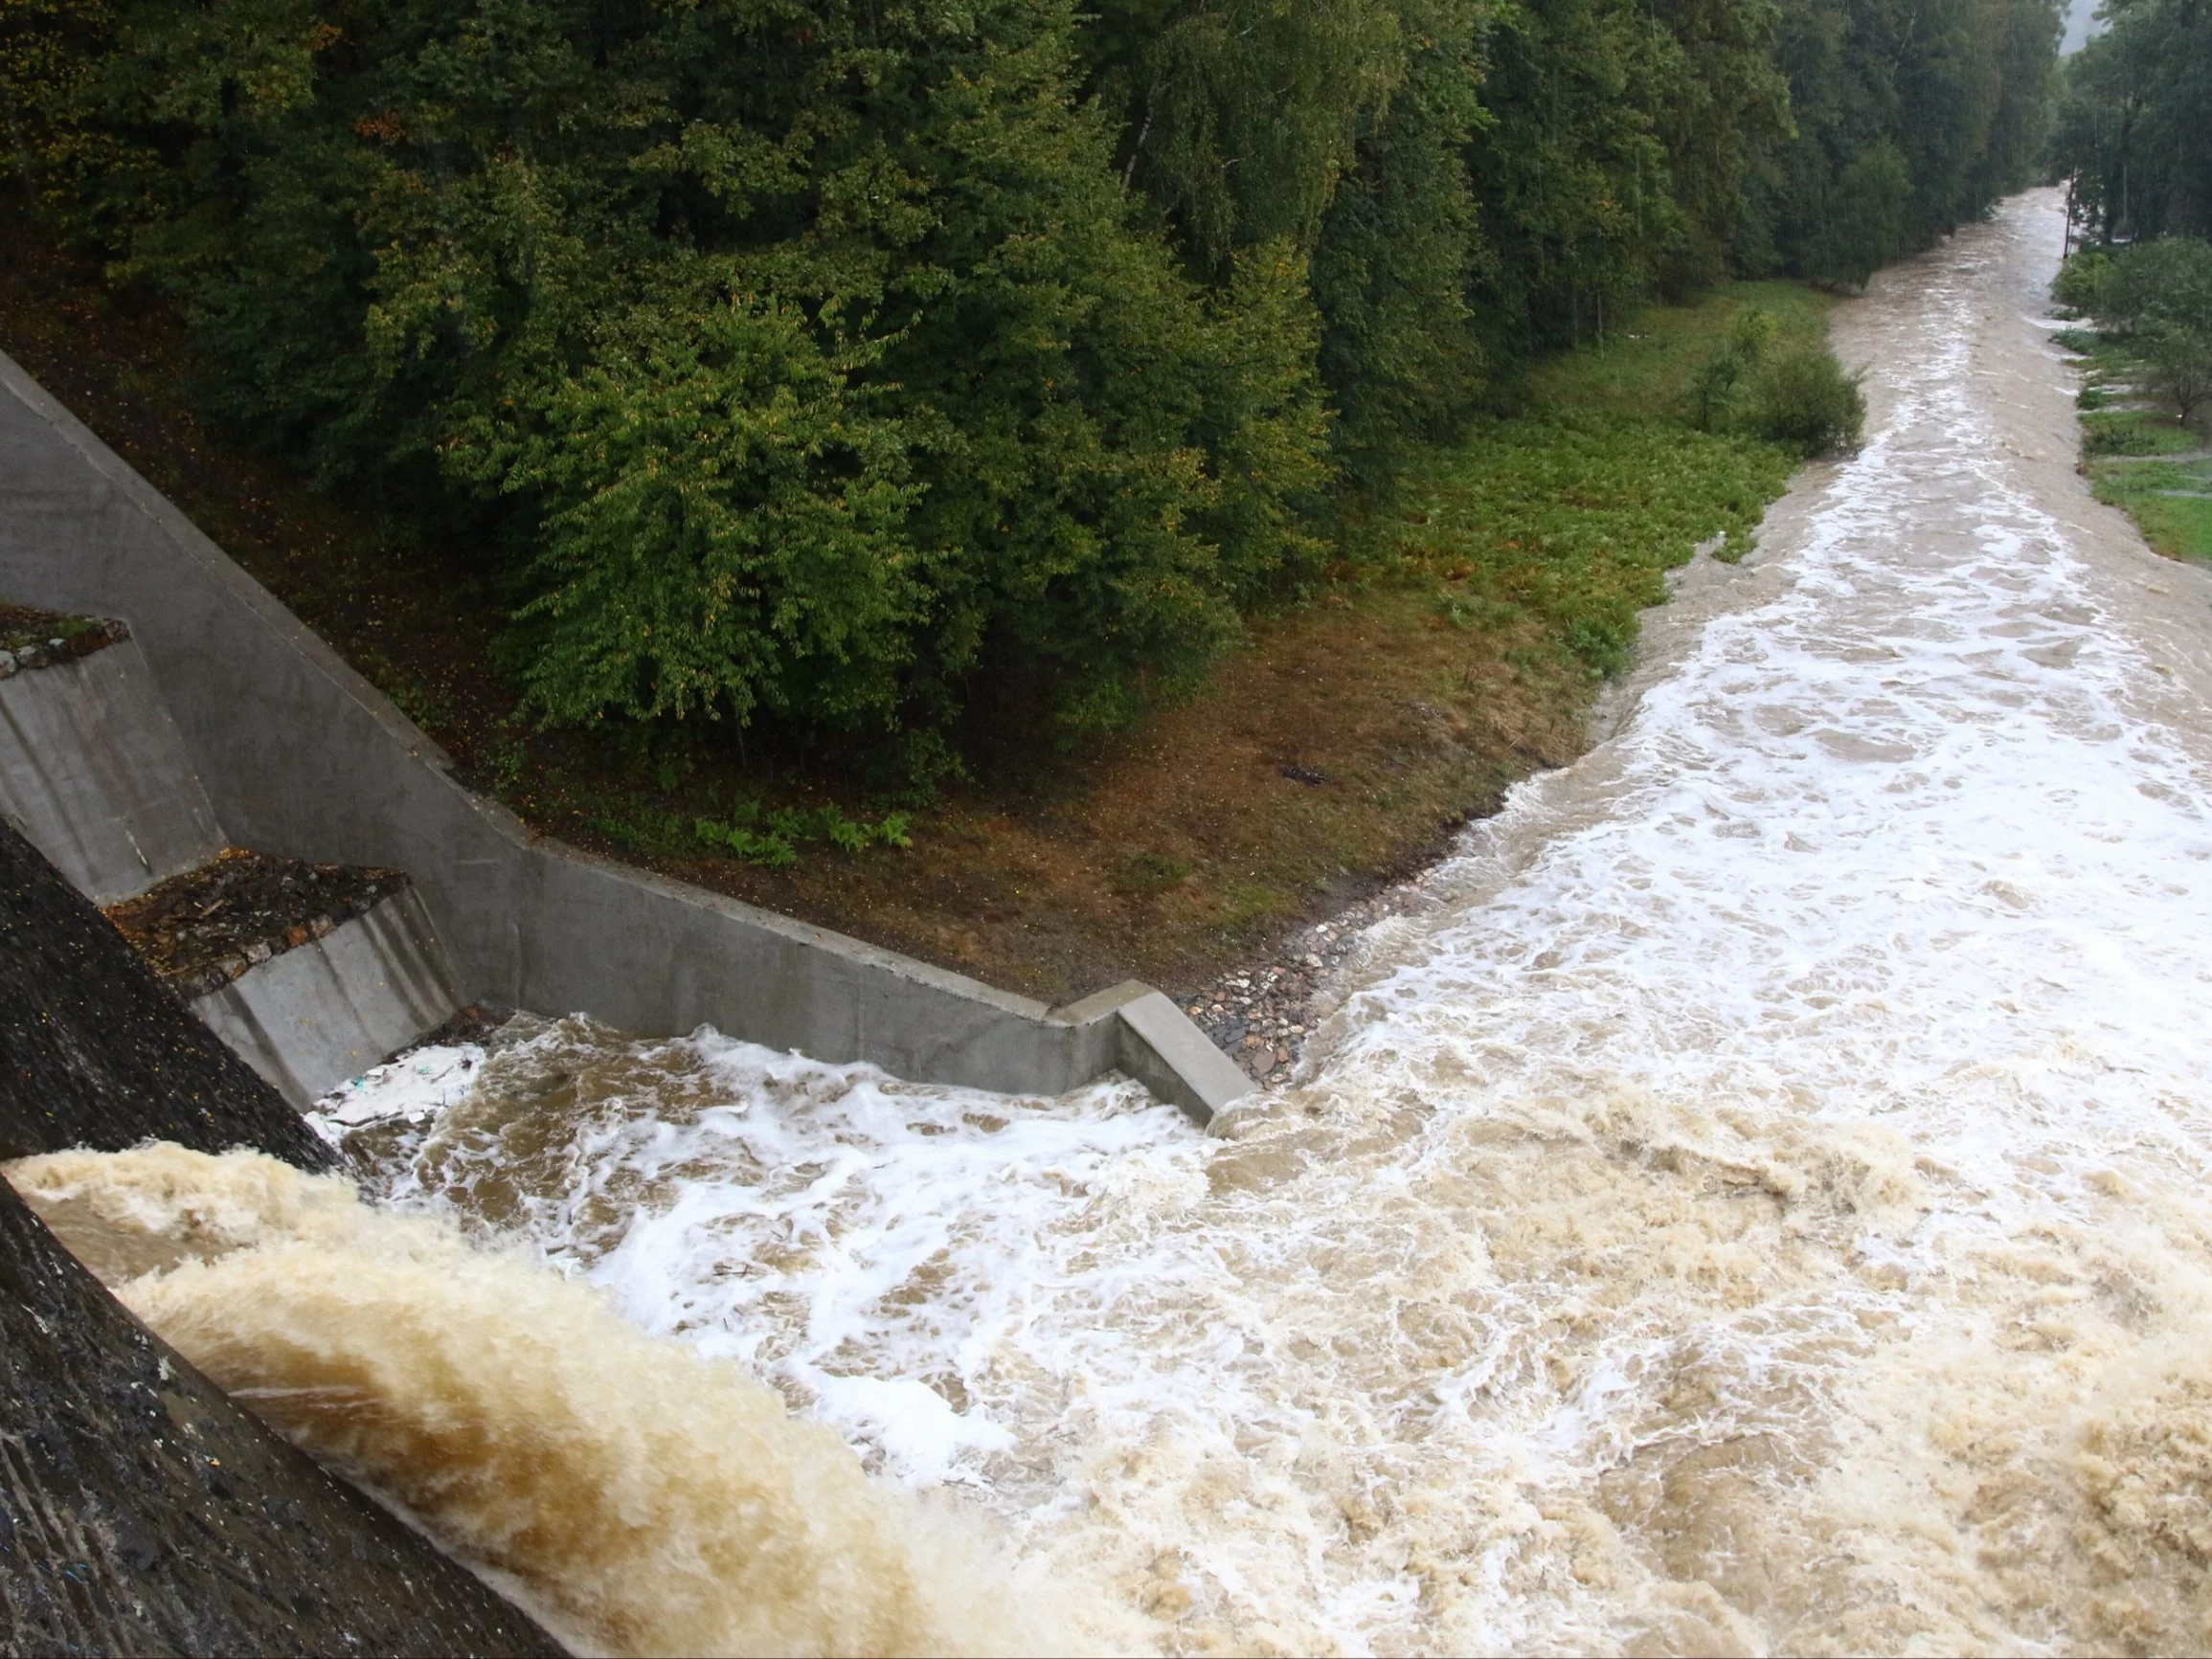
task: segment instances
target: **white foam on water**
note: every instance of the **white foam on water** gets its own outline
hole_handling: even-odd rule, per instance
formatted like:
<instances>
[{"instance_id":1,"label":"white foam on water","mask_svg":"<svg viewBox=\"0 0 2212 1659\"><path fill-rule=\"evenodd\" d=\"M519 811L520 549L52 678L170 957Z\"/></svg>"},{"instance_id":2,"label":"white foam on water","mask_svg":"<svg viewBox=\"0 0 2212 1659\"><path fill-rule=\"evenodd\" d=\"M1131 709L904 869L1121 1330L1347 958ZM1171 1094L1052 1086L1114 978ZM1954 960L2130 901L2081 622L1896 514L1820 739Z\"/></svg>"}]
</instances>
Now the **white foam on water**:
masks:
<instances>
[{"instance_id":1,"label":"white foam on water","mask_svg":"<svg viewBox=\"0 0 2212 1659\"><path fill-rule=\"evenodd\" d=\"M1208 1137L1126 1086L1018 1102L778 1055L709 1033L638 1043L575 1020L516 1028L489 1046L465 1095L356 1132L400 1206L442 1214L601 1288L635 1325L761 1376L890 1476L995 1515L1031 1571L1129 1608L1172 1651L2156 1650L2212 1644L2212 1077L2201 1034L2211 966L2212 611L2201 576L2153 560L2073 478L2074 415L2038 312L2061 236L2053 196L2020 197L1839 313L1841 348L1872 366L1873 437L1860 457L1806 475L1740 574L1705 578L1714 617L1644 675L1634 717L1581 764L1524 785L1427 884L1433 908L1378 929L1298 1087L1242 1105Z\"/></svg>"},{"instance_id":2,"label":"white foam on water","mask_svg":"<svg viewBox=\"0 0 2212 1659\"><path fill-rule=\"evenodd\" d=\"M423 1121L464 1098L475 1084L475 1070L485 1055L481 1043L428 1044L371 1069L315 1101L304 1115L326 1139L338 1144L347 1132L395 1119L412 1123Z\"/></svg>"}]
</instances>

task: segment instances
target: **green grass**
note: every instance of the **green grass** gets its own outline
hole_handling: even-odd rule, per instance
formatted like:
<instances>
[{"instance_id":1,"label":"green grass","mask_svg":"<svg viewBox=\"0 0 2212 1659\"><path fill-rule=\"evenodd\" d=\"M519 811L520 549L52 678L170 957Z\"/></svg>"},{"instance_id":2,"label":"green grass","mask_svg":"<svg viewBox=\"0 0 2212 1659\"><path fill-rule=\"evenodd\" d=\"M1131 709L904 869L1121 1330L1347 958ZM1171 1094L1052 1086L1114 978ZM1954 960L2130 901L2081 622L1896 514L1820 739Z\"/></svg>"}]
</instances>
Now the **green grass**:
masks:
<instances>
[{"instance_id":1,"label":"green grass","mask_svg":"<svg viewBox=\"0 0 2212 1659\"><path fill-rule=\"evenodd\" d=\"M2212 459L2190 461L2154 460L2111 460L2089 464L2089 474L2096 498L2128 512L2153 549L2170 557L2212 560Z\"/></svg>"},{"instance_id":2,"label":"green grass","mask_svg":"<svg viewBox=\"0 0 2212 1659\"><path fill-rule=\"evenodd\" d=\"M2140 380L2144 369L2124 341L2087 329L2069 328L2055 338L2080 360L2085 381L2080 395L2084 471L2097 499L2126 511L2152 549L2169 557L2212 562L2212 458L2205 457L2205 438L2162 409L2143 406L2129 389Z\"/></svg>"},{"instance_id":3,"label":"green grass","mask_svg":"<svg viewBox=\"0 0 2212 1659\"><path fill-rule=\"evenodd\" d=\"M1695 372L1723 349L1739 314L1755 306L1769 311L1780 326L1777 347L1823 336L1833 298L1806 285L1779 281L1727 283L1690 305L1650 305L1601 346L1591 345L1549 360L1531 372L1524 382L1528 407L1680 419L1684 413L1684 396Z\"/></svg>"},{"instance_id":4,"label":"green grass","mask_svg":"<svg viewBox=\"0 0 2212 1659\"><path fill-rule=\"evenodd\" d=\"M2127 409L2091 409L2082 415L2084 456L2088 457L2157 457L2186 453L2201 447L2200 437L2161 412Z\"/></svg>"},{"instance_id":5,"label":"green grass","mask_svg":"<svg viewBox=\"0 0 2212 1659\"><path fill-rule=\"evenodd\" d=\"M1777 317L1784 343L1820 336L1831 299L1808 287L1766 282L1731 284L1693 306L1653 307L1609 343L1555 358L1528 376L1526 406L1546 411L1483 423L1460 445L1438 454L1410 492L1399 549L1409 566L1433 579L1442 615L1459 628L1537 628L1546 648L1571 653L1591 679L1620 671L1632 659L1640 610L1665 599L1664 572L1687 561L1702 542L1724 536L1723 558L1741 557L1765 506L1784 490L1797 459L1772 442L1696 431L1685 418L1685 393L1694 372L1722 349L1738 314L1756 304Z\"/></svg>"}]
</instances>

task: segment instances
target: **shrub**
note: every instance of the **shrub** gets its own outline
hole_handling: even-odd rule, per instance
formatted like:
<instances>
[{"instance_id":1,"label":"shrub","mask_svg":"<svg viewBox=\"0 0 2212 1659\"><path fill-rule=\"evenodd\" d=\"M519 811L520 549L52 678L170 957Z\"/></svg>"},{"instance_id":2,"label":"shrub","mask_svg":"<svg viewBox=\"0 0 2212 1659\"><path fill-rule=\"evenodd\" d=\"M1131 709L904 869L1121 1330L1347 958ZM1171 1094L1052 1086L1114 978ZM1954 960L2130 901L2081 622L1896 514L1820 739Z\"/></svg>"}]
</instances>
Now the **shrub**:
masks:
<instances>
[{"instance_id":1,"label":"shrub","mask_svg":"<svg viewBox=\"0 0 2212 1659\"><path fill-rule=\"evenodd\" d=\"M1864 372L1848 372L1825 345L1809 345L1778 355L1763 366L1753 388L1748 425L1758 435L1808 458L1855 450L1862 438L1866 406L1862 387Z\"/></svg>"},{"instance_id":2,"label":"shrub","mask_svg":"<svg viewBox=\"0 0 2212 1659\"><path fill-rule=\"evenodd\" d=\"M2052 299L2059 306L2075 315L2098 316L2103 314L2106 295L2115 267L2111 255L2093 249L2076 253L2065 262L2052 284Z\"/></svg>"},{"instance_id":3,"label":"shrub","mask_svg":"<svg viewBox=\"0 0 2212 1659\"><path fill-rule=\"evenodd\" d=\"M1723 424L1733 411L1735 394L1746 374L1764 358L1779 333L1779 325L1772 313L1755 305L1739 314L1731 325L1728 341L1719 353L1696 372L1689 394L1690 421L1702 431L1713 431Z\"/></svg>"},{"instance_id":4,"label":"shrub","mask_svg":"<svg viewBox=\"0 0 2212 1659\"><path fill-rule=\"evenodd\" d=\"M2181 422L2186 425L2212 395L2212 333L2170 324L2152 330L2143 342L2148 382L2173 404Z\"/></svg>"},{"instance_id":5,"label":"shrub","mask_svg":"<svg viewBox=\"0 0 2212 1659\"><path fill-rule=\"evenodd\" d=\"M2170 236L2134 245L2113 259L2110 272L2095 292L2096 315L2100 321L2129 334L2170 325L2212 333L2212 245L2194 237Z\"/></svg>"}]
</instances>

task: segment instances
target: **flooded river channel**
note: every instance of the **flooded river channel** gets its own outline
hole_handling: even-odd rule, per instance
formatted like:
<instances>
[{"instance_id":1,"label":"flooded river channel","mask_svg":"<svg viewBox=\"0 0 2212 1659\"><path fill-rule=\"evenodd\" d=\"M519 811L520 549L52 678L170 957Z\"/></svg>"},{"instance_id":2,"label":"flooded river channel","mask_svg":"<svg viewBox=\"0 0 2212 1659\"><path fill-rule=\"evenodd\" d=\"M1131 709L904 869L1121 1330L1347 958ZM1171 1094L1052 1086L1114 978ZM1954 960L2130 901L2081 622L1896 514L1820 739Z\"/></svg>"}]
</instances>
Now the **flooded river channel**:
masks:
<instances>
[{"instance_id":1,"label":"flooded river channel","mask_svg":"<svg viewBox=\"0 0 2212 1659\"><path fill-rule=\"evenodd\" d=\"M1124 1085L1037 1102L919 1087L701 1035L643 1044L574 1020L514 1026L487 1050L439 1051L343 1105L393 1199L598 1287L633 1327L744 1368L858 1450L881 1489L935 1494L886 1520L826 1506L809 1549L865 1523L882 1573L933 1573L890 1535L914 1528L1063 1636L1186 1651L2142 1650L2212 1645L2212 584L2146 551L2077 478L2073 387L2043 317L2063 228L2056 196L2033 192L1840 308L1837 347L1871 370L1864 452L1803 474L1743 566L1693 566L1620 701L1614 734L1574 767L1528 782L1368 938L1294 1087L1245 1102L1209 1136ZM628 1456L669 1460L633 1523L680 1529L612 1573L649 1575L706 1512L677 1493L714 1460L638 1442ZM566 1406L528 1401L553 1464L569 1439L645 1432L575 1389ZM518 1557L522 1512L480 1552L526 1577L560 1573L559 1543ZM620 1645L711 1627L609 1623L582 1597L567 1626ZM454 1312L494 1347L500 1295Z\"/></svg>"}]
</instances>

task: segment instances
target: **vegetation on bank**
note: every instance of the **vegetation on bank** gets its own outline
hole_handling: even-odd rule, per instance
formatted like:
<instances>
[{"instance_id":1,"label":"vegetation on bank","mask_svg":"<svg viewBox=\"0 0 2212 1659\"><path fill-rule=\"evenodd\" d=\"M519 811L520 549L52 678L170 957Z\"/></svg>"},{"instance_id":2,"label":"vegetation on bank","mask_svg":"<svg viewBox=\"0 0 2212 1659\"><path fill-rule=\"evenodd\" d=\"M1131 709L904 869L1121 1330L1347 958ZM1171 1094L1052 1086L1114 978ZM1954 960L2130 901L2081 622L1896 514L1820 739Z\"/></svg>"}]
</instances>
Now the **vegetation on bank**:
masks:
<instances>
[{"instance_id":1,"label":"vegetation on bank","mask_svg":"<svg viewBox=\"0 0 2212 1659\"><path fill-rule=\"evenodd\" d=\"M2068 182L2076 218L2090 240L2107 245L2169 235L2212 236L2212 11L2196 0L2104 0L2097 12L2108 26L2067 60L2050 134L2048 156L2052 175Z\"/></svg>"},{"instance_id":2,"label":"vegetation on bank","mask_svg":"<svg viewBox=\"0 0 2212 1659\"><path fill-rule=\"evenodd\" d=\"M540 830L1050 997L1136 973L1180 987L1294 919L1398 872L1529 770L1572 756L1595 683L1622 665L1668 568L1715 536L1733 554L1796 459L1855 440L1858 387L1818 343L1821 296L1977 214L2032 165L2059 30L2056 0L988 0L951 11L808 0L0 0L0 338L495 794Z\"/></svg>"},{"instance_id":3,"label":"vegetation on bank","mask_svg":"<svg viewBox=\"0 0 2212 1659\"><path fill-rule=\"evenodd\" d=\"M2099 12L2110 26L2067 61L2049 144L2049 167L2067 185L2070 217L2083 248L2068 258L2052 289L2059 305L2094 325L2060 337L2085 359L2083 466L2099 499L2126 509L2152 547L2171 556L2212 559L2212 11L2191 0L2109 0Z\"/></svg>"},{"instance_id":4,"label":"vegetation on bank","mask_svg":"<svg viewBox=\"0 0 2212 1659\"><path fill-rule=\"evenodd\" d=\"M285 467L198 424L178 388L184 344L171 322L19 234L24 258L0 268L0 343L439 739L478 787L496 793L535 829L1039 996L1068 998L1134 974L1181 991L1196 987L1301 918L1329 911L1425 860L1464 818L1491 811L1514 780L1580 752L1587 710L1640 604L1663 593L1663 571L1714 535L1745 536L1795 457L1741 432L1701 433L1689 421L1692 384L1758 311L1783 347L1819 338L1829 297L1800 283L1721 284L1692 304L1649 306L1524 377L1521 414L1491 415L1411 475L1398 503L1355 526L1363 554L1320 572L1309 602L1265 612L1195 698L1073 753L988 741L925 808L892 799L770 729L755 729L745 749L652 744L621 730L539 732L514 715L514 691L486 660L501 626L499 592L463 548L395 539L369 501L317 494ZM827 831L836 822L889 828L903 814L911 849L848 851ZM791 861L730 843L727 830L770 837L787 812L808 818Z\"/></svg>"},{"instance_id":5,"label":"vegetation on bank","mask_svg":"<svg viewBox=\"0 0 2212 1659\"><path fill-rule=\"evenodd\" d=\"M2052 287L2059 304L2097 325L2063 332L2059 341L2082 358L2083 466L2098 498L2128 512L2151 547L2169 556L2212 560L2212 448L2206 443L2212 407L2212 243L2177 234L2119 247L2092 247L2070 257Z\"/></svg>"},{"instance_id":6,"label":"vegetation on bank","mask_svg":"<svg viewBox=\"0 0 2212 1659\"><path fill-rule=\"evenodd\" d=\"M1615 336L1648 295L1683 300L1731 273L1851 280L1979 212L2032 160L2059 24L2053 0L987 0L953 10L808 0L9 0L0 10L0 102L11 188L129 294L160 296L182 322L194 407L215 428L285 456L321 486L373 504L397 537L472 547L494 661L527 729L604 730L666 762L791 742L882 788L924 792L1002 743L1091 741L1194 692L1264 614L1299 601L1366 545L1355 531L1544 353Z\"/></svg>"}]
</instances>

